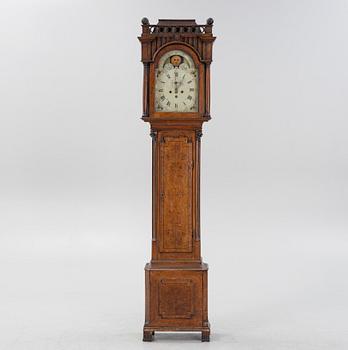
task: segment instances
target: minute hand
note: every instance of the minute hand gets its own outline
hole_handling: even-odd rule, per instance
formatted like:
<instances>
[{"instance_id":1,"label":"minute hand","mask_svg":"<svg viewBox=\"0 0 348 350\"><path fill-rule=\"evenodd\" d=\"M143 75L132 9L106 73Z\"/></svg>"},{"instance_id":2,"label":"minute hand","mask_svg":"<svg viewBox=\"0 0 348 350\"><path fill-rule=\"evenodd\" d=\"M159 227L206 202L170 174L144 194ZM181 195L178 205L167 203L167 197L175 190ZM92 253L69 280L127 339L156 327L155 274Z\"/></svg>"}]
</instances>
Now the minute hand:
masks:
<instances>
[{"instance_id":1,"label":"minute hand","mask_svg":"<svg viewBox=\"0 0 348 350\"><path fill-rule=\"evenodd\" d=\"M182 85L185 77L185 74L184 74L178 86L179 87Z\"/></svg>"}]
</instances>

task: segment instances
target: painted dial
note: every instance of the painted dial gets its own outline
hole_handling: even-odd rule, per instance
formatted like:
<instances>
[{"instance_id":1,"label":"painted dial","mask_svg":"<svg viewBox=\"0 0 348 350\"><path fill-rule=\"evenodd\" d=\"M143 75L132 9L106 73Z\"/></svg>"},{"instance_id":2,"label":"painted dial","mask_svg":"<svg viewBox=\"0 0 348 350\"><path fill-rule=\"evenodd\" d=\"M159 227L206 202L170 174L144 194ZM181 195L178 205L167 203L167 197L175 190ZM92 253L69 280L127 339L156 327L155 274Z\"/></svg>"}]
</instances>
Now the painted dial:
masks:
<instances>
[{"instance_id":1,"label":"painted dial","mask_svg":"<svg viewBox=\"0 0 348 350\"><path fill-rule=\"evenodd\" d=\"M173 50L163 55L159 61L158 68L156 69L155 100L155 110L161 112L197 112L198 108L198 72L191 57L186 53L180 50Z\"/></svg>"}]
</instances>

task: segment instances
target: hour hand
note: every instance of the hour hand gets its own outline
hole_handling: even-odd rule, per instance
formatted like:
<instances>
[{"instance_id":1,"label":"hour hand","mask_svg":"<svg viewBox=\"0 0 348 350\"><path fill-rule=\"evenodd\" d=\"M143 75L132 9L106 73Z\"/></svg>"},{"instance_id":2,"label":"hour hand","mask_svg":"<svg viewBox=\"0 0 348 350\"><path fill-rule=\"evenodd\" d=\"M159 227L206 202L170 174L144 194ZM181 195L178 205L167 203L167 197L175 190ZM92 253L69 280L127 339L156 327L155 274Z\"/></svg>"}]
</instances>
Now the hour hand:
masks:
<instances>
[{"instance_id":1,"label":"hour hand","mask_svg":"<svg viewBox=\"0 0 348 350\"><path fill-rule=\"evenodd\" d=\"M178 87L180 86L178 81L174 81L174 85L175 93L179 92L178 91Z\"/></svg>"}]
</instances>

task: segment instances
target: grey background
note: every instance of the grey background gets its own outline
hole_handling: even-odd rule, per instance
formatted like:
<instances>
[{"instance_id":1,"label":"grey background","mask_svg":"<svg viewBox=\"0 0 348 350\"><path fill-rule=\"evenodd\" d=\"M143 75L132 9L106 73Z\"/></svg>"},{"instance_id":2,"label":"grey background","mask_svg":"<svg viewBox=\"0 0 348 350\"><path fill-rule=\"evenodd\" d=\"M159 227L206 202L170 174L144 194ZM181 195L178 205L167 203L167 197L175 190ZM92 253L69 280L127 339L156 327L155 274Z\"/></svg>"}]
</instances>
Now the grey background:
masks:
<instances>
[{"instance_id":1,"label":"grey background","mask_svg":"<svg viewBox=\"0 0 348 350\"><path fill-rule=\"evenodd\" d=\"M41 0L21 1L1 0L0 8L0 350L177 348L311 350L348 349L348 214L348 90L347 1L270 1L182 1ZM218 38L215 43L212 70L212 120L204 126L202 145L202 249L204 259L209 263L209 310L212 327L211 343L200 344L198 334L159 335L156 342L147 345L141 342L144 313L144 263L150 259L151 215L151 145L148 125L141 121L142 73L139 41L140 19L147 15L153 24L159 18L195 18L202 24L209 16L215 19L214 31Z\"/></svg>"}]
</instances>

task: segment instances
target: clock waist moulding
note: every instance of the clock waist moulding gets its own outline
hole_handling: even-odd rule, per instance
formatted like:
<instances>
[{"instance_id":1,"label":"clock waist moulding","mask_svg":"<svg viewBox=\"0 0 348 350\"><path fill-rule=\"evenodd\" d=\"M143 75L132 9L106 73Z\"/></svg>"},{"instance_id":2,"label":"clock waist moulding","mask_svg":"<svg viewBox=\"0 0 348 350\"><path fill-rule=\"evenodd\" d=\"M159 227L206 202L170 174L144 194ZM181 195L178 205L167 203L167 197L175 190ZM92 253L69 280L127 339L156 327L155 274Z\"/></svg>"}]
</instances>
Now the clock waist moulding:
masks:
<instances>
[{"instance_id":1,"label":"clock waist moulding","mask_svg":"<svg viewBox=\"0 0 348 350\"><path fill-rule=\"evenodd\" d=\"M210 325L208 319L207 294L207 277L208 265L202 262L201 254L200 217L200 147L202 132L202 124L210 119L210 65L212 61L212 46L215 39L212 33L213 21L210 17L204 25L197 25L195 20L159 20L156 25L151 25L146 17L142 19L142 33L139 39L141 43L141 60L144 66L143 89L143 120L150 123L152 142L152 253L151 260L145 267L145 322L143 330L143 341L152 341L156 331L192 331L201 332L202 341L210 341Z\"/></svg>"}]
</instances>

